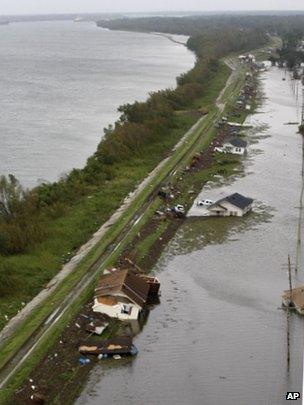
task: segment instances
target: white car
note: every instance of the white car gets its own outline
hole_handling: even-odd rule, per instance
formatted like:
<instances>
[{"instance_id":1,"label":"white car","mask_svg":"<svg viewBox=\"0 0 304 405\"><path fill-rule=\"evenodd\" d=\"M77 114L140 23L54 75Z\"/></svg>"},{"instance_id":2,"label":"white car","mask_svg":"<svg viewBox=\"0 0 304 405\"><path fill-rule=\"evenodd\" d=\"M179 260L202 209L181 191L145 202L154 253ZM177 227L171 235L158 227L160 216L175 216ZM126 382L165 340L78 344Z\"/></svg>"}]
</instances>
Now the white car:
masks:
<instances>
[{"instance_id":1,"label":"white car","mask_svg":"<svg viewBox=\"0 0 304 405\"><path fill-rule=\"evenodd\" d=\"M200 200L197 202L197 206L210 206L215 203L214 202L214 201L207 199L202 199L204 200Z\"/></svg>"},{"instance_id":2,"label":"white car","mask_svg":"<svg viewBox=\"0 0 304 405\"><path fill-rule=\"evenodd\" d=\"M180 214L184 215L185 213L185 207L182 205L178 204L172 208L172 211L176 213L176 214Z\"/></svg>"}]
</instances>

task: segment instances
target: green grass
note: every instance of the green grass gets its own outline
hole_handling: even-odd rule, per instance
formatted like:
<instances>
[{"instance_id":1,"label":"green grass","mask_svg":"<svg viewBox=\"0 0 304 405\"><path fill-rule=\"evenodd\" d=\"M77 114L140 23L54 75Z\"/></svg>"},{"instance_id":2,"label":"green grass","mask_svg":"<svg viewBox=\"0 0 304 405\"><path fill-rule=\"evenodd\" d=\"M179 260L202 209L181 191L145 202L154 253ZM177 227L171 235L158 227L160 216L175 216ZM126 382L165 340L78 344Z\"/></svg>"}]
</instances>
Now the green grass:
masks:
<instances>
[{"instance_id":1,"label":"green grass","mask_svg":"<svg viewBox=\"0 0 304 405\"><path fill-rule=\"evenodd\" d=\"M194 105L196 108L200 108L207 109L213 107L214 101L220 93L223 88L224 88L229 77L231 72L227 65L222 62L220 62L217 78L217 80L210 83L210 85L203 95L195 101Z\"/></svg>"}]
</instances>

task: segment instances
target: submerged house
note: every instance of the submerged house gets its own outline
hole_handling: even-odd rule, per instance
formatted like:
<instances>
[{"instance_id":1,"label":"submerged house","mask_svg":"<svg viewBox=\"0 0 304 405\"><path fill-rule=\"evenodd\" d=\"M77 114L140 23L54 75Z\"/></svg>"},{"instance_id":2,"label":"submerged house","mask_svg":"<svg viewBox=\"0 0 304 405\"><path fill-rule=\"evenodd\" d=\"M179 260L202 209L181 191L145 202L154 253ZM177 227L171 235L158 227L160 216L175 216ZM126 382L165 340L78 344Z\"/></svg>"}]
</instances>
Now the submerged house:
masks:
<instances>
[{"instance_id":1,"label":"submerged house","mask_svg":"<svg viewBox=\"0 0 304 405\"><path fill-rule=\"evenodd\" d=\"M252 208L253 199L245 197L238 193L235 193L231 195L217 201L208 208L209 214L211 216L219 216L223 217L230 216L236 216L241 217L248 213Z\"/></svg>"},{"instance_id":2,"label":"submerged house","mask_svg":"<svg viewBox=\"0 0 304 405\"><path fill-rule=\"evenodd\" d=\"M282 297L283 305L287 307L294 307L297 311L299 314L304 315L304 286L303 286L292 289L291 292L288 290L284 291L284 293Z\"/></svg>"},{"instance_id":3,"label":"submerged house","mask_svg":"<svg viewBox=\"0 0 304 405\"><path fill-rule=\"evenodd\" d=\"M105 314L112 318L116 318L122 320L133 320L137 319L140 313L148 301L150 291L150 287L146 280L130 270L117 270L109 274L101 275L97 288L95 290L95 297L93 307L93 311Z\"/></svg>"},{"instance_id":4,"label":"submerged house","mask_svg":"<svg viewBox=\"0 0 304 405\"><path fill-rule=\"evenodd\" d=\"M238 138L234 138L227 141L220 147L216 147L214 150L217 152L231 154L242 155L246 153L247 149L247 142L242 139Z\"/></svg>"}]
</instances>

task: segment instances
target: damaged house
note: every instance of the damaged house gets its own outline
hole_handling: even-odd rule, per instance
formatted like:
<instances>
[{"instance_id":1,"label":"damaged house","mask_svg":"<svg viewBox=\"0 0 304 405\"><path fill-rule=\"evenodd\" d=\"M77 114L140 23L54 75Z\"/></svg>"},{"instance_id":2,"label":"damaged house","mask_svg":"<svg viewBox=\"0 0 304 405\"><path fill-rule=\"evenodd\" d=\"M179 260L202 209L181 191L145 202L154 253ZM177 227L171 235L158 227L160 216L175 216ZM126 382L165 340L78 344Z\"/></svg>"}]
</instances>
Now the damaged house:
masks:
<instances>
[{"instance_id":1,"label":"damaged house","mask_svg":"<svg viewBox=\"0 0 304 405\"><path fill-rule=\"evenodd\" d=\"M97 287L95 290L95 298L93 307L93 311L105 314L112 318L116 318L122 320L136 320L148 301L151 287L149 283L144 278L130 270L117 270L115 271L101 276Z\"/></svg>"},{"instance_id":2,"label":"damaged house","mask_svg":"<svg viewBox=\"0 0 304 405\"><path fill-rule=\"evenodd\" d=\"M238 138L234 138L227 141L220 147L215 147L215 151L217 152L231 154L239 155L243 155L246 153L247 149L247 142L242 139Z\"/></svg>"}]
</instances>

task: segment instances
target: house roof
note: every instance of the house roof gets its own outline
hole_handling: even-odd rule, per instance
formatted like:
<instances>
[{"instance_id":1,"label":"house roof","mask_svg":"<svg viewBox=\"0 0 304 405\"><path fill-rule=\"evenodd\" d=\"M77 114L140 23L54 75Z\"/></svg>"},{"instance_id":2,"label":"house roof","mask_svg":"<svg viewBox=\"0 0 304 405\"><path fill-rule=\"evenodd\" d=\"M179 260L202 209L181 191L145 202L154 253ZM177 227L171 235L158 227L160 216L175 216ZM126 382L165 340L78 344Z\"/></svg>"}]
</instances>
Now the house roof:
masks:
<instances>
[{"instance_id":1,"label":"house roof","mask_svg":"<svg viewBox=\"0 0 304 405\"><path fill-rule=\"evenodd\" d=\"M212 208L219 205L221 206L221 202L222 203L226 201L239 208L244 209L250 205L253 201L253 199L245 197L238 193L234 193L229 196L226 197L217 201L212 205L209 208L213 209Z\"/></svg>"},{"instance_id":2,"label":"house roof","mask_svg":"<svg viewBox=\"0 0 304 405\"><path fill-rule=\"evenodd\" d=\"M99 280L97 288L95 290L95 294L97 298L109 296L114 295L121 293L125 294L129 299L137 304L142 308L146 302L148 298L149 292L149 286L144 279L143 279L130 270L117 270L117 271L101 276Z\"/></svg>"},{"instance_id":3,"label":"house roof","mask_svg":"<svg viewBox=\"0 0 304 405\"><path fill-rule=\"evenodd\" d=\"M87 354L127 354L131 352L133 345L133 341L131 337L125 336L120 337L115 337L111 339L107 340L100 341L97 343L87 343L87 342L79 347L80 353Z\"/></svg>"},{"instance_id":4,"label":"house roof","mask_svg":"<svg viewBox=\"0 0 304 405\"><path fill-rule=\"evenodd\" d=\"M246 148L247 146L247 142L242 139L238 138L233 138L229 140L225 143L228 143L236 147Z\"/></svg>"},{"instance_id":5,"label":"house roof","mask_svg":"<svg viewBox=\"0 0 304 405\"><path fill-rule=\"evenodd\" d=\"M302 287L298 287L293 289L292 288L291 295L289 290L284 291L283 298L285 300L292 300L293 304L298 308L303 309L304 307L304 286L300 286Z\"/></svg>"}]
</instances>

